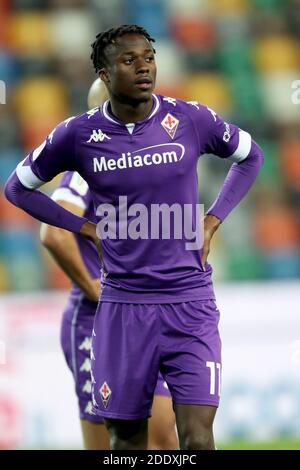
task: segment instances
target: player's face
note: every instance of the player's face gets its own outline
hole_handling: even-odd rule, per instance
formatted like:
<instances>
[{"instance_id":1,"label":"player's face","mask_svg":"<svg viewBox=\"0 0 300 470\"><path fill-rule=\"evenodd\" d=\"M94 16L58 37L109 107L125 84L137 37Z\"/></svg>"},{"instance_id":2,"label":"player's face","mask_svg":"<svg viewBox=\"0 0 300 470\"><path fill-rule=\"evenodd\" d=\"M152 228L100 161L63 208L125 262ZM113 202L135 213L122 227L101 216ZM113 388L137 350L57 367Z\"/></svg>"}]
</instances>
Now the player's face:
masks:
<instances>
[{"instance_id":1,"label":"player's face","mask_svg":"<svg viewBox=\"0 0 300 470\"><path fill-rule=\"evenodd\" d=\"M154 53L151 45L143 35L130 33L123 36L117 39L115 44L107 48L108 67L99 72L101 79L106 82L109 91L111 95L117 97L120 102L143 102L151 99L151 95L154 89L156 77L156 67Z\"/></svg>"}]
</instances>

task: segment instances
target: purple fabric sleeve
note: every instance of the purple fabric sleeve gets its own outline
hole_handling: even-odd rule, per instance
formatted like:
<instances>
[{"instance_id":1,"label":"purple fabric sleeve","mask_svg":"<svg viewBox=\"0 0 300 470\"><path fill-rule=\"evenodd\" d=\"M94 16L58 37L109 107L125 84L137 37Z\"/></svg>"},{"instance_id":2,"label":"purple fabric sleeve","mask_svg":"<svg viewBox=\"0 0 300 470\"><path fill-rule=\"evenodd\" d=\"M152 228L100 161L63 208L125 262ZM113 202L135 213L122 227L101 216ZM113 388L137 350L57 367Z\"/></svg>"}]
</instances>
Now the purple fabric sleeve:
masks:
<instances>
[{"instance_id":1,"label":"purple fabric sleeve","mask_svg":"<svg viewBox=\"0 0 300 470\"><path fill-rule=\"evenodd\" d=\"M6 184L4 189L5 195L10 202L16 206L22 209L35 218L42 222L62 228L75 233L79 233L82 226L88 220L86 219L75 215L60 206L49 197L39 191L27 189L19 180L15 172L13 172Z\"/></svg>"},{"instance_id":2,"label":"purple fabric sleeve","mask_svg":"<svg viewBox=\"0 0 300 470\"><path fill-rule=\"evenodd\" d=\"M263 153L260 147L252 140L251 149L246 159L239 163L235 163L232 165L220 191L215 201L207 212L207 214L214 215L222 221L226 218L229 213L234 209L247 193L253 184L263 163Z\"/></svg>"}]
</instances>

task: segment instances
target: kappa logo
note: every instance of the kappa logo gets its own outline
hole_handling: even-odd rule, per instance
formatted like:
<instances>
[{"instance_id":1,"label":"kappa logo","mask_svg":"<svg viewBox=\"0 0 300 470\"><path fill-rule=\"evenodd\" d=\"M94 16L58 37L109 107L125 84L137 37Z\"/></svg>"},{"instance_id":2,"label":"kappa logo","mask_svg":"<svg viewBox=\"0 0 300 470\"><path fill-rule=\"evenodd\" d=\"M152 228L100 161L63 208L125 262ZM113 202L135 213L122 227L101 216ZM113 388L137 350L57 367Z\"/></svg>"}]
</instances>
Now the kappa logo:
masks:
<instances>
[{"instance_id":1,"label":"kappa logo","mask_svg":"<svg viewBox=\"0 0 300 470\"><path fill-rule=\"evenodd\" d=\"M165 97L164 96L163 101L169 102L168 103L173 105L175 108L176 104L176 99L171 97Z\"/></svg>"},{"instance_id":2,"label":"kappa logo","mask_svg":"<svg viewBox=\"0 0 300 470\"><path fill-rule=\"evenodd\" d=\"M95 414L92 409L92 403L93 402L89 401L86 406L84 412L88 414L93 415Z\"/></svg>"},{"instance_id":3,"label":"kappa logo","mask_svg":"<svg viewBox=\"0 0 300 470\"><path fill-rule=\"evenodd\" d=\"M79 350L84 350L89 351L91 349L91 345L92 339L89 337L85 337L85 338L81 344L80 343Z\"/></svg>"},{"instance_id":4,"label":"kappa logo","mask_svg":"<svg viewBox=\"0 0 300 470\"><path fill-rule=\"evenodd\" d=\"M199 107L199 103L196 101L188 101L187 103L193 106L198 110L200 109Z\"/></svg>"},{"instance_id":5,"label":"kappa logo","mask_svg":"<svg viewBox=\"0 0 300 470\"><path fill-rule=\"evenodd\" d=\"M90 372L91 370L91 363L90 359L86 358L84 362L82 364L80 368L80 372Z\"/></svg>"},{"instance_id":6,"label":"kappa logo","mask_svg":"<svg viewBox=\"0 0 300 470\"><path fill-rule=\"evenodd\" d=\"M92 134L91 134L89 139L87 142L87 143L91 143L92 141L97 142L103 142L105 139L110 140L112 139L100 130L102 129L97 129L99 130L93 130Z\"/></svg>"},{"instance_id":7,"label":"kappa logo","mask_svg":"<svg viewBox=\"0 0 300 470\"><path fill-rule=\"evenodd\" d=\"M173 140L174 137L179 124L179 120L173 116L169 113L167 113L167 114L163 120L162 119L161 124L166 131L170 136Z\"/></svg>"},{"instance_id":8,"label":"kappa logo","mask_svg":"<svg viewBox=\"0 0 300 470\"><path fill-rule=\"evenodd\" d=\"M92 386L91 381L87 380L86 381L82 389L82 393L83 392L90 394L91 394L92 388Z\"/></svg>"},{"instance_id":9,"label":"kappa logo","mask_svg":"<svg viewBox=\"0 0 300 470\"><path fill-rule=\"evenodd\" d=\"M95 108L93 108L86 113L88 117L88 119L89 119L95 115L99 110L99 108L97 107Z\"/></svg>"},{"instance_id":10,"label":"kappa logo","mask_svg":"<svg viewBox=\"0 0 300 470\"><path fill-rule=\"evenodd\" d=\"M217 113L213 110L211 108L207 107L207 110L211 113L213 117L215 122L217 121Z\"/></svg>"},{"instance_id":11,"label":"kappa logo","mask_svg":"<svg viewBox=\"0 0 300 470\"><path fill-rule=\"evenodd\" d=\"M104 382L100 388L99 391L103 405L106 409L108 405L108 403L112 394L112 392L110 388L107 383L108 382Z\"/></svg>"},{"instance_id":12,"label":"kappa logo","mask_svg":"<svg viewBox=\"0 0 300 470\"><path fill-rule=\"evenodd\" d=\"M69 118L62 122L66 123L65 124L66 129L67 128L70 122L71 121L76 117L74 116L73 116Z\"/></svg>"}]
</instances>

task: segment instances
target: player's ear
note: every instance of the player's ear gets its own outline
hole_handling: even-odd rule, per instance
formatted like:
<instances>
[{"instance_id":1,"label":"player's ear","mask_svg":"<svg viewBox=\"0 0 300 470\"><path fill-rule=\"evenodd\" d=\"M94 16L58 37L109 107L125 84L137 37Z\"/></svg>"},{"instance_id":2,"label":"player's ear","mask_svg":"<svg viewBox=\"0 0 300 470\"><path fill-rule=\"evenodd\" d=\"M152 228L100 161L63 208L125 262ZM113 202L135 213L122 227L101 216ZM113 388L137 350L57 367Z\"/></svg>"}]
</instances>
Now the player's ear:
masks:
<instances>
[{"instance_id":1,"label":"player's ear","mask_svg":"<svg viewBox=\"0 0 300 470\"><path fill-rule=\"evenodd\" d=\"M100 68L99 75L100 79L106 84L109 83L110 79L109 81L109 76L108 72L106 68L102 68L101 70Z\"/></svg>"}]
</instances>

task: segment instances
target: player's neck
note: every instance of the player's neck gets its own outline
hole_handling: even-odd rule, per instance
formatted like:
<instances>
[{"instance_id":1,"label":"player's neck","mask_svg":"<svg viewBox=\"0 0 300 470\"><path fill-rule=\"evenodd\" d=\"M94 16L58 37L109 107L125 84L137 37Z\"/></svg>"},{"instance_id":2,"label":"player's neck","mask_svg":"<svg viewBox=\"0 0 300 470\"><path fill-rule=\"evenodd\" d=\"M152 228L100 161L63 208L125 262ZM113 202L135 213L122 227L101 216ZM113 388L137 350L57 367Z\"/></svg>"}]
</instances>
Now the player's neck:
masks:
<instances>
[{"instance_id":1,"label":"player's neck","mask_svg":"<svg viewBox=\"0 0 300 470\"><path fill-rule=\"evenodd\" d=\"M129 123L135 123L139 121L143 121L151 112L153 105L153 101L152 96L148 101L137 103L132 104L128 103L121 103L112 97L110 99L110 105L109 109L115 117L126 124Z\"/></svg>"}]
</instances>

